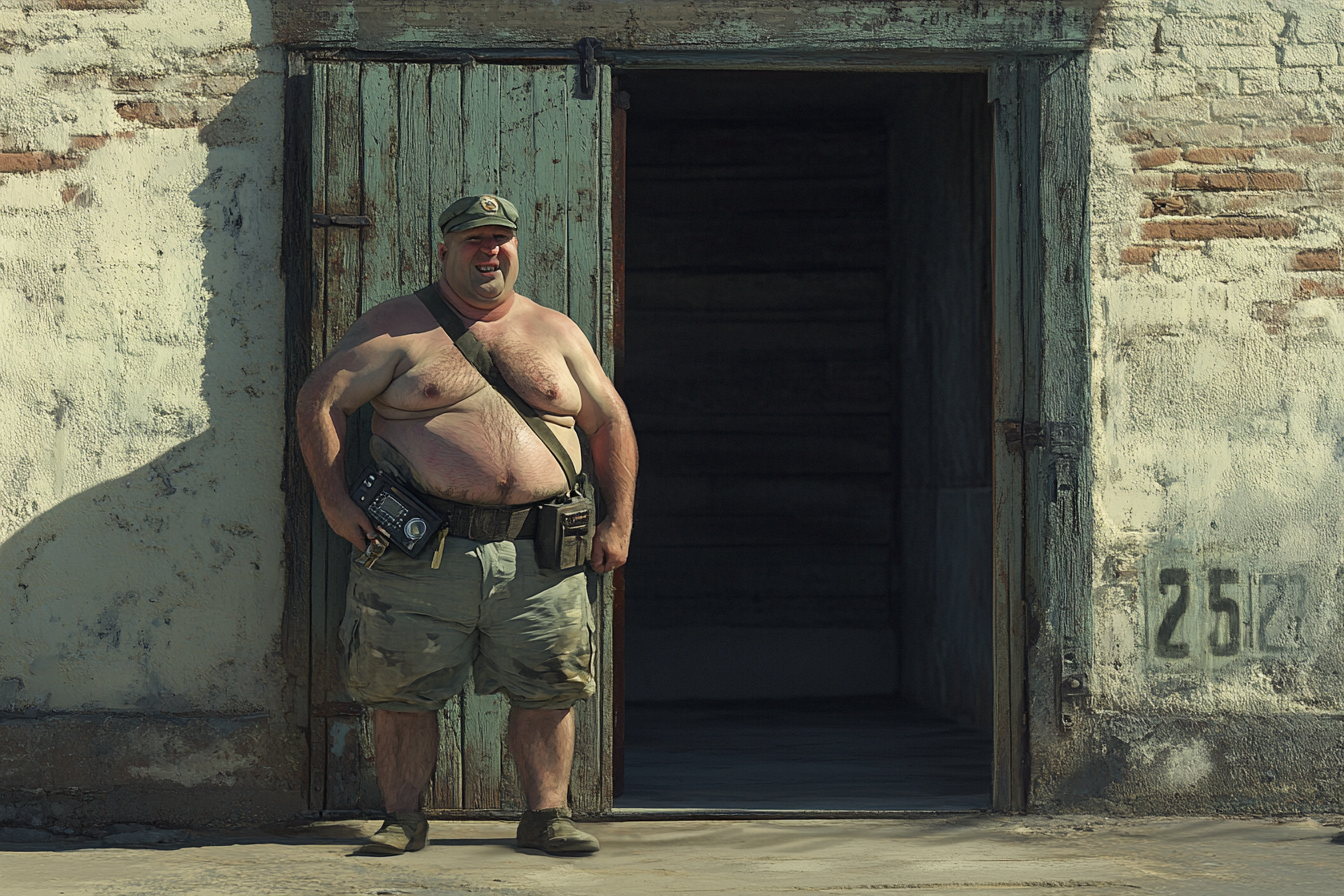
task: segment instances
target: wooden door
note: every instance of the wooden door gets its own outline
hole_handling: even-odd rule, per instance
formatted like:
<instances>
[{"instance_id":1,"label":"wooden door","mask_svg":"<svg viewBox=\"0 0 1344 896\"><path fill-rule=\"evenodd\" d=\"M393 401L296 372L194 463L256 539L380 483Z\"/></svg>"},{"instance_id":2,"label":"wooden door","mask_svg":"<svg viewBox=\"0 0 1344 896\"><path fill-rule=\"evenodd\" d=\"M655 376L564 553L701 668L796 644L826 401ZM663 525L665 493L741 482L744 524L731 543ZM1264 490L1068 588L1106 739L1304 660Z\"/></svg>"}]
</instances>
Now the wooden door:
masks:
<instances>
[{"instance_id":1,"label":"wooden door","mask_svg":"<svg viewBox=\"0 0 1344 896\"><path fill-rule=\"evenodd\" d=\"M498 193L513 200L521 212L519 291L568 315L586 332L605 368L612 374L611 106L609 69L598 67L593 99L578 98L579 67L559 65L434 65L414 63L313 63L311 109L313 358L325 356L359 312L432 282L437 215L453 198L470 193ZM340 678L338 630L344 609L349 547L331 532L314 506L312 544L311 806L328 810L378 809L381 803L374 776L371 717L345 694ZM521 810L524 803L503 734L508 705L502 696L477 696L471 684L439 714L443 748L424 806L442 814L487 815ZM590 594L601 634L596 662L598 693L577 707L577 745L571 785L571 804L582 815L611 808L612 665L610 576L590 575ZM368 407L351 421L350 475L367 460Z\"/></svg>"}]
</instances>

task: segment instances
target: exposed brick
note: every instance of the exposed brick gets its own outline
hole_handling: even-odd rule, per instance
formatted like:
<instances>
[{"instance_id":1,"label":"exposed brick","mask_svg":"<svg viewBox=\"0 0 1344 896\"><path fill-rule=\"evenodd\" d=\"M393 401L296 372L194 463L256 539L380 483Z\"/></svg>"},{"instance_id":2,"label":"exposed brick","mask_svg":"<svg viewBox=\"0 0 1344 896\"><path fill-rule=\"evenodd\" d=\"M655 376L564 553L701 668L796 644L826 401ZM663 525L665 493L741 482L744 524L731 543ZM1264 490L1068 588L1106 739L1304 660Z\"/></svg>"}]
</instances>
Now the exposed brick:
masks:
<instances>
[{"instance_id":1,"label":"exposed brick","mask_svg":"<svg viewBox=\"0 0 1344 896\"><path fill-rule=\"evenodd\" d=\"M57 0L57 7L62 9L75 10L137 10L143 8L146 0Z\"/></svg>"},{"instance_id":2,"label":"exposed brick","mask_svg":"<svg viewBox=\"0 0 1344 896\"><path fill-rule=\"evenodd\" d=\"M1306 299L1322 297L1331 298L1344 297L1344 282L1333 280L1329 281L1304 279L1297 284L1296 295L1300 298Z\"/></svg>"},{"instance_id":3,"label":"exposed brick","mask_svg":"<svg viewBox=\"0 0 1344 896\"><path fill-rule=\"evenodd\" d=\"M1130 265L1149 264L1160 250L1156 247L1140 246L1131 246L1121 250L1120 257L1121 263Z\"/></svg>"},{"instance_id":4,"label":"exposed brick","mask_svg":"<svg viewBox=\"0 0 1344 896\"><path fill-rule=\"evenodd\" d=\"M66 186L61 192L61 197L65 203L70 203L78 196L82 189L80 184Z\"/></svg>"},{"instance_id":5,"label":"exposed brick","mask_svg":"<svg viewBox=\"0 0 1344 896\"><path fill-rule=\"evenodd\" d=\"M1131 130L1127 131L1122 131L1120 135L1122 140L1127 143L1133 145L1150 145L1153 141L1153 133L1149 130Z\"/></svg>"},{"instance_id":6,"label":"exposed brick","mask_svg":"<svg viewBox=\"0 0 1344 896\"><path fill-rule=\"evenodd\" d=\"M174 104L146 101L116 103L116 110L123 119L137 121L151 127L168 128L195 127L199 122L192 109L184 109Z\"/></svg>"},{"instance_id":7,"label":"exposed brick","mask_svg":"<svg viewBox=\"0 0 1344 896\"><path fill-rule=\"evenodd\" d=\"M82 163L82 159L72 156L60 155L39 151L31 152L0 152L0 173L21 174L28 174L51 170L65 170L77 167Z\"/></svg>"},{"instance_id":8,"label":"exposed brick","mask_svg":"<svg viewBox=\"0 0 1344 896\"><path fill-rule=\"evenodd\" d=\"M1313 250L1304 250L1297 253L1290 263L1290 269L1298 271L1335 271L1340 270L1340 252L1336 249L1317 249Z\"/></svg>"},{"instance_id":9,"label":"exposed brick","mask_svg":"<svg viewBox=\"0 0 1344 896\"><path fill-rule=\"evenodd\" d=\"M1278 197L1268 196L1261 194L1214 194L1210 196L1200 197L1199 208L1201 212L1213 214L1254 212L1274 207Z\"/></svg>"},{"instance_id":10,"label":"exposed brick","mask_svg":"<svg viewBox=\"0 0 1344 896\"><path fill-rule=\"evenodd\" d=\"M88 135L84 136L76 136L72 137L71 146L73 150L80 152L88 152L101 148L109 139L107 135Z\"/></svg>"},{"instance_id":11,"label":"exposed brick","mask_svg":"<svg viewBox=\"0 0 1344 896\"><path fill-rule=\"evenodd\" d=\"M1163 166L1179 160L1182 154L1175 148L1161 148L1135 153L1134 158L1135 165L1143 169L1149 169Z\"/></svg>"},{"instance_id":12,"label":"exposed brick","mask_svg":"<svg viewBox=\"0 0 1344 896\"><path fill-rule=\"evenodd\" d=\"M1265 238L1275 239L1282 238L1288 238L1296 235L1298 229L1295 222L1280 219L1264 220L1260 225L1260 235Z\"/></svg>"},{"instance_id":13,"label":"exposed brick","mask_svg":"<svg viewBox=\"0 0 1344 896\"><path fill-rule=\"evenodd\" d=\"M1252 304L1251 318L1262 324L1267 334L1272 335L1280 335L1288 328L1291 311L1294 303L1287 301L1272 302L1268 301L1259 301Z\"/></svg>"},{"instance_id":14,"label":"exposed brick","mask_svg":"<svg viewBox=\"0 0 1344 896\"><path fill-rule=\"evenodd\" d=\"M1294 127L1291 132L1292 140L1304 143L1319 143L1331 140L1333 136L1333 127L1321 125Z\"/></svg>"},{"instance_id":15,"label":"exposed brick","mask_svg":"<svg viewBox=\"0 0 1344 896\"><path fill-rule=\"evenodd\" d=\"M111 85L114 90L130 92L141 92L154 90L163 83L163 76L152 76L133 74L122 74L111 77Z\"/></svg>"},{"instance_id":16,"label":"exposed brick","mask_svg":"<svg viewBox=\"0 0 1344 896\"><path fill-rule=\"evenodd\" d=\"M1149 240L1173 239L1178 240L1202 240L1236 238L1281 238L1295 235L1297 228L1296 223L1280 219L1223 218L1209 219L1191 219L1183 221L1145 223L1141 230L1144 239Z\"/></svg>"},{"instance_id":17,"label":"exposed brick","mask_svg":"<svg viewBox=\"0 0 1344 896\"><path fill-rule=\"evenodd\" d=\"M1173 195L1171 196L1156 197L1151 200L1151 205L1155 214L1162 215L1181 215L1186 213L1187 204L1185 199L1180 196Z\"/></svg>"},{"instance_id":18,"label":"exposed brick","mask_svg":"<svg viewBox=\"0 0 1344 896\"><path fill-rule=\"evenodd\" d=\"M1166 172L1152 171L1142 171L1132 174L1131 181L1135 188L1144 191L1164 191L1170 189L1172 185L1172 175Z\"/></svg>"},{"instance_id":19,"label":"exposed brick","mask_svg":"<svg viewBox=\"0 0 1344 896\"><path fill-rule=\"evenodd\" d=\"M1300 189L1303 185L1301 176L1295 172L1287 171L1254 171L1249 174L1251 189L1267 191L1278 190L1293 190Z\"/></svg>"},{"instance_id":20,"label":"exposed brick","mask_svg":"<svg viewBox=\"0 0 1344 896\"><path fill-rule=\"evenodd\" d=\"M1299 189L1303 186L1301 176L1294 172L1282 171L1253 171L1251 172L1227 172L1207 174L1185 173L1177 173L1175 182L1178 189L1213 191L1244 190L1284 190Z\"/></svg>"},{"instance_id":21,"label":"exposed brick","mask_svg":"<svg viewBox=\"0 0 1344 896\"><path fill-rule=\"evenodd\" d=\"M1186 150L1183 155L1186 161L1199 164L1226 164L1236 162L1249 162L1254 158L1256 150L1252 148L1240 147L1222 147L1220 148L1202 148Z\"/></svg>"},{"instance_id":22,"label":"exposed brick","mask_svg":"<svg viewBox=\"0 0 1344 896\"><path fill-rule=\"evenodd\" d=\"M1145 199L1140 205L1139 216L1141 218L1151 218L1156 214L1153 202L1150 200Z\"/></svg>"},{"instance_id":23,"label":"exposed brick","mask_svg":"<svg viewBox=\"0 0 1344 896\"><path fill-rule=\"evenodd\" d=\"M22 174L33 173L51 168L50 155L44 152L2 152L0 156L0 173L15 173Z\"/></svg>"},{"instance_id":24,"label":"exposed brick","mask_svg":"<svg viewBox=\"0 0 1344 896\"><path fill-rule=\"evenodd\" d=\"M1212 174L1180 173L1176 175L1176 188L1182 189L1214 191L1221 190L1244 190L1248 188L1249 178L1245 172L1225 172Z\"/></svg>"}]
</instances>

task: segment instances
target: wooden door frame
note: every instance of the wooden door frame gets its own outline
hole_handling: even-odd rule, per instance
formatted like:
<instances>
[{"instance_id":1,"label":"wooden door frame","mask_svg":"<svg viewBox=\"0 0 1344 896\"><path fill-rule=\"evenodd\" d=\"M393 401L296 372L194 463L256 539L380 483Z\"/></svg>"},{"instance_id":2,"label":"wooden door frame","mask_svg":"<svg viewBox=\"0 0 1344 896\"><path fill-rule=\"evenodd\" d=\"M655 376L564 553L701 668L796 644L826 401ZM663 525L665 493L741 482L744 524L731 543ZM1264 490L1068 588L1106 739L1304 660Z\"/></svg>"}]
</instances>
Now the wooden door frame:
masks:
<instances>
[{"instance_id":1,"label":"wooden door frame","mask_svg":"<svg viewBox=\"0 0 1344 896\"><path fill-rule=\"evenodd\" d=\"M1091 545L1090 400L1090 251L1088 193L1090 129L1085 51L1072 50L1031 56L987 52L761 53L614 52L601 61L614 68L702 68L808 71L979 71L987 73L995 112L993 173L994 391L994 810L1017 811L1031 807L1031 757L1068 749L1075 717L1085 707L1091 655L1090 550ZM372 58L355 50L291 52L285 90L283 271L286 283L286 409L293 409L298 389L320 357L313 336L329 327L322 310L314 308L311 266L310 104L305 77L309 60ZM322 807L321 785L312 774L313 750L326 749L311 734L308 694L311 654L312 531L321 521L299 450L292 413L287 413L284 466L286 583L282 641L297 725L309 725L311 749L304 761L310 807ZM574 50L470 51L425 48L405 61L458 62L473 58L542 63L579 61Z\"/></svg>"}]
</instances>

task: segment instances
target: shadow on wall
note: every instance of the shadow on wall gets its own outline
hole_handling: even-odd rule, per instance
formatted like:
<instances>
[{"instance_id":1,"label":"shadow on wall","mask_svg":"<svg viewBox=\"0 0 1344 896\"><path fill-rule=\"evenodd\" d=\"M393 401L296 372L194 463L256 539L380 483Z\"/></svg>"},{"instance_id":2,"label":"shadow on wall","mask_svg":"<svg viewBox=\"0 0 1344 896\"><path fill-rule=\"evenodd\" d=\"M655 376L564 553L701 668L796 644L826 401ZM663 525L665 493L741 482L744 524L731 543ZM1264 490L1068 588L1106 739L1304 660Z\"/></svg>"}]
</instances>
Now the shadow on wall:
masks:
<instances>
[{"instance_id":1,"label":"shadow on wall","mask_svg":"<svg viewBox=\"0 0 1344 896\"><path fill-rule=\"evenodd\" d=\"M281 463L284 427L283 291L279 276L283 77L273 71L282 54L270 48L270 2L248 0L263 70L240 88L216 118L198 131L144 128L105 149L123 156L89 161L84 204L68 221L79 232L67 282L47 312L62 360L43 359L54 372L46 420L33 428L28 456L12 458L6 484L11 514L32 513L45 496L155 453L152 460L60 500L0 543L0 576L10 603L0 668L0 823L75 825L102 821L203 822L282 816L298 811L304 746L281 651L283 587Z\"/></svg>"}]
</instances>

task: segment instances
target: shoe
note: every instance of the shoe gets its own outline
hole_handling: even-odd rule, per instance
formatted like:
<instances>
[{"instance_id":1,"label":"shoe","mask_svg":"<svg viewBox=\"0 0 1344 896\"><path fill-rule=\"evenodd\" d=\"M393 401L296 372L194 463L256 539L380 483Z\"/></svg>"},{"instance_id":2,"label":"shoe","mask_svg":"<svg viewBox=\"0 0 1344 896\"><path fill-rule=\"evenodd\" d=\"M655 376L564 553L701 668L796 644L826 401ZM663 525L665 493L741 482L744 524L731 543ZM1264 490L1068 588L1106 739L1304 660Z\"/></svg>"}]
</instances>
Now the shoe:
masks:
<instances>
[{"instance_id":1,"label":"shoe","mask_svg":"<svg viewBox=\"0 0 1344 896\"><path fill-rule=\"evenodd\" d=\"M566 807L524 811L517 830L516 841L518 847L538 849L553 855L583 855L599 851L599 843L596 837L578 830L572 823L570 810Z\"/></svg>"},{"instance_id":2,"label":"shoe","mask_svg":"<svg viewBox=\"0 0 1344 896\"><path fill-rule=\"evenodd\" d=\"M420 850L425 846L428 832L427 818L423 812L391 812L380 829L361 847L353 854L365 856L391 856Z\"/></svg>"}]
</instances>

